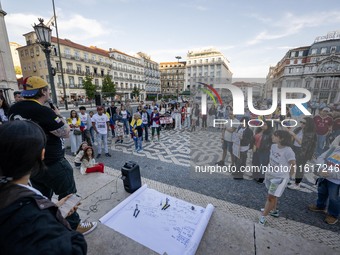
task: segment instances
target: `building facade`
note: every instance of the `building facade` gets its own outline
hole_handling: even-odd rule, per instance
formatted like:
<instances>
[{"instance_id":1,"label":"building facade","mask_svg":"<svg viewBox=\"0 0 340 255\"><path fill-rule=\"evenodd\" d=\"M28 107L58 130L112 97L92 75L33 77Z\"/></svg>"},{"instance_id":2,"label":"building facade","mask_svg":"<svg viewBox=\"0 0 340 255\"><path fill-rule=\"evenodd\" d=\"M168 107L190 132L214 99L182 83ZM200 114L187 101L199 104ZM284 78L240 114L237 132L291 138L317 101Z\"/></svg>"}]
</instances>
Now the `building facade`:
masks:
<instances>
[{"instance_id":1,"label":"building facade","mask_svg":"<svg viewBox=\"0 0 340 255\"><path fill-rule=\"evenodd\" d=\"M109 53L112 63L112 67L113 79L116 85L117 92L122 98L129 99L133 99L132 92L135 86L139 91L139 100L145 100L146 96L145 87L146 87L145 82L144 65L143 60L137 57L132 56L118 50L110 48ZM135 95L135 101L137 99Z\"/></svg>"},{"instance_id":2,"label":"building facade","mask_svg":"<svg viewBox=\"0 0 340 255\"><path fill-rule=\"evenodd\" d=\"M13 91L18 89L18 85L15 73L13 61L11 54L11 51L4 17L7 13L3 10L1 6L1 1L0 4L0 59L0 95L4 96L7 102L10 103L14 100Z\"/></svg>"},{"instance_id":3,"label":"building facade","mask_svg":"<svg viewBox=\"0 0 340 255\"><path fill-rule=\"evenodd\" d=\"M85 90L83 88L83 82L86 76L92 77L92 83L97 86L97 92L101 94L101 89L104 77L109 74L116 86L116 100L122 100L133 99L132 91L134 87L138 88L140 93L139 100L145 100L145 77L143 60L140 59L114 49L108 51L92 46L88 47L73 42L67 39L59 39L61 63L60 64L59 55L57 44L57 38L52 37L51 65L55 68L56 74L54 78L56 90L57 98L59 102L63 102L65 97L63 91L62 74L66 91L66 96L70 102L82 100L86 100ZM18 48L18 51L22 69L23 77L34 75L39 76L49 82L48 70L45 55L40 46L36 42L36 36L35 32L31 32L24 35L26 40L26 45ZM106 97L103 93L101 97Z\"/></svg>"},{"instance_id":4,"label":"building facade","mask_svg":"<svg viewBox=\"0 0 340 255\"><path fill-rule=\"evenodd\" d=\"M320 102L324 102L328 104L339 103L340 99L340 31L333 31L324 36L317 37L312 45L303 47L295 48L288 51L275 67L271 68L267 76L266 89L267 93L266 96L270 98L271 94L270 88L274 87L285 87L306 88L311 91L312 97L312 101ZM291 95L299 98L302 95Z\"/></svg>"},{"instance_id":5,"label":"building facade","mask_svg":"<svg viewBox=\"0 0 340 255\"><path fill-rule=\"evenodd\" d=\"M149 96L154 97L161 92L161 85L160 76L159 63L156 62L151 60L151 57L144 53L140 52L136 55L142 60L144 68L145 84L145 92L146 98Z\"/></svg>"},{"instance_id":6,"label":"building facade","mask_svg":"<svg viewBox=\"0 0 340 255\"><path fill-rule=\"evenodd\" d=\"M230 84L232 79L232 73L229 68L227 60L221 52L213 48L208 48L210 49L205 49L193 51L189 51L187 55L187 63L186 67L187 75L186 85L190 87L198 82L203 82L209 84L213 84L216 88L223 87L223 84Z\"/></svg>"},{"instance_id":7,"label":"building facade","mask_svg":"<svg viewBox=\"0 0 340 255\"><path fill-rule=\"evenodd\" d=\"M161 93L163 96L170 97L178 98L178 97L185 89L185 82L186 62L161 62L160 64L161 82Z\"/></svg>"}]
</instances>

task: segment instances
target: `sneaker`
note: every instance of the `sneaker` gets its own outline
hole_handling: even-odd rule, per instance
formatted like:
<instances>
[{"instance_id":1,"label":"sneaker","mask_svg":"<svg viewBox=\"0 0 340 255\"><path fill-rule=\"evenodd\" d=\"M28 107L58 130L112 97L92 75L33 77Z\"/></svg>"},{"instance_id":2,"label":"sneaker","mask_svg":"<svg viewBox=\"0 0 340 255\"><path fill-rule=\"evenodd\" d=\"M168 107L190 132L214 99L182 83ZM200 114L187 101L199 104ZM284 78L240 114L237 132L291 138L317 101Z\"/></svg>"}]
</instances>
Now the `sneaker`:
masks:
<instances>
[{"instance_id":1,"label":"sneaker","mask_svg":"<svg viewBox=\"0 0 340 255\"><path fill-rule=\"evenodd\" d=\"M300 184L298 184L292 183L292 184L287 186L288 189L295 190L300 190L301 189Z\"/></svg>"},{"instance_id":2,"label":"sneaker","mask_svg":"<svg viewBox=\"0 0 340 255\"><path fill-rule=\"evenodd\" d=\"M101 154L98 154L96 158L100 158L101 156Z\"/></svg>"},{"instance_id":3,"label":"sneaker","mask_svg":"<svg viewBox=\"0 0 340 255\"><path fill-rule=\"evenodd\" d=\"M260 216L259 221L258 223L263 226L265 226L267 222L267 220L265 216Z\"/></svg>"},{"instance_id":4,"label":"sneaker","mask_svg":"<svg viewBox=\"0 0 340 255\"><path fill-rule=\"evenodd\" d=\"M110 157L112 156L108 153L106 153L105 155L106 157Z\"/></svg>"},{"instance_id":5,"label":"sneaker","mask_svg":"<svg viewBox=\"0 0 340 255\"><path fill-rule=\"evenodd\" d=\"M315 205L311 205L309 207L308 205L308 209L311 211L316 212L325 212L325 209L319 208Z\"/></svg>"},{"instance_id":6,"label":"sneaker","mask_svg":"<svg viewBox=\"0 0 340 255\"><path fill-rule=\"evenodd\" d=\"M279 210L271 210L273 211L269 211L271 212L269 214L273 217L277 217L275 218L279 217Z\"/></svg>"},{"instance_id":7,"label":"sneaker","mask_svg":"<svg viewBox=\"0 0 340 255\"><path fill-rule=\"evenodd\" d=\"M216 164L219 166L224 166L224 164L225 162L221 160L222 161L218 161Z\"/></svg>"},{"instance_id":8,"label":"sneaker","mask_svg":"<svg viewBox=\"0 0 340 255\"><path fill-rule=\"evenodd\" d=\"M76 230L78 232L84 234L82 235L86 235L93 231L97 226L97 222L83 222L79 224Z\"/></svg>"},{"instance_id":9,"label":"sneaker","mask_svg":"<svg viewBox=\"0 0 340 255\"><path fill-rule=\"evenodd\" d=\"M270 215L273 217L277 217L275 218L279 217L279 210L275 209L277 210L272 210L269 212L269 216ZM261 208L261 212L265 211L264 210L264 208Z\"/></svg>"},{"instance_id":10,"label":"sneaker","mask_svg":"<svg viewBox=\"0 0 340 255\"><path fill-rule=\"evenodd\" d=\"M143 149L141 149L137 152L143 152Z\"/></svg>"},{"instance_id":11,"label":"sneaker","mask_svg":"<svg viewBox=\"0 0 340 255\"><path fill-rule=\"evenodd\" d=\"M338 221L339 220L335 217L332 217L334 216L328 214L325 219L324 221L328 224L333 225L337 223Z\"/></svg>"}]
</instances>

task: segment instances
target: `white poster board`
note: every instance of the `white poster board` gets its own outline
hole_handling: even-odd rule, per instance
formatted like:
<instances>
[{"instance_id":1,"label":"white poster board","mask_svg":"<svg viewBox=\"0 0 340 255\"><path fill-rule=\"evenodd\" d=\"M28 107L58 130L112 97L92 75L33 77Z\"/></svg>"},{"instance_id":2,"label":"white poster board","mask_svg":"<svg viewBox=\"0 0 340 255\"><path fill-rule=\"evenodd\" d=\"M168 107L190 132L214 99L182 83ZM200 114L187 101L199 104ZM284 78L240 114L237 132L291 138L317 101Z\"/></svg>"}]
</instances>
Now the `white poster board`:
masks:
<instances>
[{"instance_id":1,"label":"white poster board","mask_svg":"<svg viewBox=\"0 0 340 255\"><path fill-rule=\"evenodd\" d=\"M176 255L181 254L193 255L196 251L212 214L214 207L210 204L205 208L191 204L185 201L167 195L152 189L147 188L147 185L144 185L136 191L105 215L100 220L100 222L151 249L160 254ZM163 209L168 198L168 206L166 210ZM139 212L136 218L136 208L138 208Z\"/></svg>"}]
</instances>

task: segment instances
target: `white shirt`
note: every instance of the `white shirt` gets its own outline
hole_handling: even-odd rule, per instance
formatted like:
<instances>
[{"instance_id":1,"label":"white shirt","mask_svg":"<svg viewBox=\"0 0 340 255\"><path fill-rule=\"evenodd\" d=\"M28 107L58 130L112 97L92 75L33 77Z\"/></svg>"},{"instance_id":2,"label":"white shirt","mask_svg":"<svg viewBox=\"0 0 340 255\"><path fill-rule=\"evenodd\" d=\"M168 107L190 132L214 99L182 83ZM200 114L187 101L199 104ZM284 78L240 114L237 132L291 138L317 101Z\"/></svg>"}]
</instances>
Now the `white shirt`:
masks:
<instances>
[{"instance_id":1,"label":"white shirt","mask_svg":"<svg viewBox=\"0 0 340 255\"><path fill-rule=\"evenodd\" d=\"M107 123L109 120L106 114L99 115L97 112L96 114L94 114L92 118L92 122L94 122L98 133L103 134L107 134Z\"/></svg>"},{"instance_id":2,"label":"white shirt","mask_svg":"<svg viewBox=\"0 0 340 255\"><path fill-rule=\"evenodd\" d=\"M191 114L191 107L187 107L186 111L187 115L188 118Z\"/></svg>"},{"instance_id":3,"label":"white shirt","mask_svg":"<svg viewBox=\"0 0 340 255\"><path fill-rule=\"evenodd\" d=\"M122 113L121 114L123 119L127 119L127 111L125 110L120 112Z\"/></svg>"},{"instance_id":4,"label":"white shirt","mask_svg":"<svg viewBox=\"0 0 340 255\"><path fill-rule=\"evenodd\" d=\"M230 127L231 120L229 119L226 120L228 121L225 125L225 127L229 129L229 128L235 128L237 131L237 129L239 126L238 124L234 124L234 123L238 123L238 120L237 119L233 119L232 121L233 123L232 127ZM232 136L233 132L231 132L226 129L225 128L224 136L224 140L227 141L232 142Z\"/></svg>"},{"instance_id":5,"label":"white shirt","mask_svg":"<svg viewBox=\"0 0 340 255\"><path fill-rule=\"evenodd\" d=\"M88 115L86 112L84 115L80 113L79 115L81 122L84 127L84 131L85 130L88 128L87 125Z\"/></svg>"},{"instance_id":6,"label":"white shirt","mask_svg":"<svg viewBox=\"0 0 340 255\"><path fill-rule=\"evenodd\" d=\"M277 144L273 144L271 147L270 154L270 160L269 165L275 169L268 169L268 173L269 172L271 176L286 178L289 178L290 169L290 165L289 161L295 160L295 154L291 148L292 147L286 146L282 148L279 148Z\"/></svg>"}]
</instances>

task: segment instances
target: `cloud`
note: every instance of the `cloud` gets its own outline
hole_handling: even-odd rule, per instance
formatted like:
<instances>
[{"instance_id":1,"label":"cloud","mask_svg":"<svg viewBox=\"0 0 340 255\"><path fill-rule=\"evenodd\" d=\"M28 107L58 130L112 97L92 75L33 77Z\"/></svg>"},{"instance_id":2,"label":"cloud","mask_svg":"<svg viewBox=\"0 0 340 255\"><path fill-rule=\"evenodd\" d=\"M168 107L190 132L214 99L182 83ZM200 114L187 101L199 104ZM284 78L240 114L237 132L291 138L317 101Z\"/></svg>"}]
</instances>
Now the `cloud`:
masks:
<instances>
[{"instance_id":1,"label":"cloud","mask_svg":"<svg viewBox=\"0 0 340 255\"><path fill-rule=\"evenodd\" d=\"M97 46L108 44L119 34L123 32L118 31L98 20L85 17L79 14L66 15L60 10L58 10L57 17L59 37L63 39L66 38L86 46L96 43L101 43ZM23 34L33 31L32 25L38 22L37 18L40 15L34 14L13 13L6 16L6 21L7 29L10 41L12 41L24 44L24 39ZM55 28L51 27L53 36L55 36ZM44 18L45 23L49 21L50 17Z\"/></svg>"},{"instance_id":2,"label":"cloud","mask_svg":"<svg viewBox=\"0 0 340 255\"><path fill-rule=\"evenodd\" d=\"M194 6L197 10L201 11L205 11L208 10L206 7L198 5L199 6Z\"/></svg>"},{"instance_id":3,"label":"cloud","mask_svg":"<svg viewBox=\"0 0 340 255\"><path fill-rule=\"evenodd\" d=\"M69 38L76 38L82 41L84 40L88 40L99 37L105 37L113 32L109 27L109 29L102 24L98 20L86 18L79 14L75 14L68 18L58 19L58 29L61 36L65 36Z\"/></svg>"},{"instance_id":4,"label":"cloud","mask_svg":"<svg viewBox=\"0 0 340 255\"><path fill-rule=\"evenodd\" d=\"M340 11L330 11L328 12L310 13L306 15L296 15L292 13L286 13L279 19L277 21L268 23L268 27L259 33L252 39L247 42L247 45L253 45L269 40L273 40L282 38L297 34L304 29L318 27L331 24L338 24L340 21ZM257 17L257 15L253 13L252 17Z\"/></svg>"}]
</instances>

